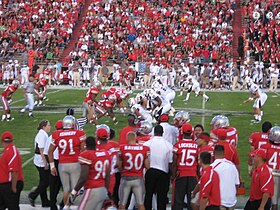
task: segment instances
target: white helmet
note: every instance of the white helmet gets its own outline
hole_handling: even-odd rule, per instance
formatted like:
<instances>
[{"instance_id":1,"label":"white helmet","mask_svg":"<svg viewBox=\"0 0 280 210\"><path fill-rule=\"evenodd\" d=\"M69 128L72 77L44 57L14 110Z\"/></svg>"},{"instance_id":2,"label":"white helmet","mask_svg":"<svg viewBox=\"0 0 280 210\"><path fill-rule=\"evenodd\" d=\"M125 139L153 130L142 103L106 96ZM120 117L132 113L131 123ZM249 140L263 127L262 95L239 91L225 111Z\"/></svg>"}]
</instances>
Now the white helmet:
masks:
<instances>
[{"instance_id":1,"label":"white helmet","mask_svg":"<svg viewBox=\"0 0 280 210\"><path fill-rule=\"evenodd\" d=\"M139 123L140 127L138 131L144 134L148 134L151 133L151 132L153 128L153 126L151 122L147 120L143 120L145 121L142 121Z\"/></svg>"},{"instance_id":2,"label":"white helmet","mask_svg":"<svg viewBox=\"0 0 280 210\"><path fill-rule=\"evenodd\" d=\"M68 115L64 117L62 122L63 126L63 129L75 129L76 127L76 122L75 117L72 116L72 115Z\"/></svg>"},{"instance_id":3,"label":"white helmet","mask_svg":"<svg viewBox=\"0 0 280 210\"><path fill-rule=\"evenodd\" d=\"M130 107L131 107L136 104L136 102L135 98L129 98L128 102L129 106Z\"/></svg>"},{"instance_id":4,"label":"white helmet","mask_svg":"<svg viewBox=\"0 0 280 210\"><path fill-rule=\"evenodd\" d=\"M145 95L141 93L138 93L135 98L136 102L137 103L141 103L142 101L145 97Z\"/></svg>"},{"instance_id":5,"label":"white helmet","mask_svg":"<svg viewBox=\"0 0 280 210\"><path fill-rule=\"evenodd\" d=\"M21 83L17 80L13 80L12 85L19 85Z\"/></svg>"},{"instance_id":6,"label":"white helmet","mask_svg":"<svg viewBox=\"0 0 280 210\"><path fill-rule=\"evenodd\" d=\"M269 136L268 136L270 141L274 142L276 144L280 144L280 126L275 126L271 128L269 132Z\"/></svg>"},{"instance_id":7,"label":"white helmet","mask_svg":"<svg viewBox=\"0 0 280 210\"><path fill-rule=\"evenodd\" d=\"M156 90L160 88L161 86L161 85L158 81L154 81L151 86L152 89Z\"/></svg>"},{"instance_id":8,"label":"white helmet","mask_svg":"<svg viewBox=\"0 0 280 210\"><path fill-rule=\"evenodd\" d=\"M184 111L180 111L176 113L174 117L174 121L177 126L181 126L185 123L190 121L190 117L188 112Z\"/></svg>"},{"instance_id":9,"label":"white helmet","mask_svg":"<svg viewBox=\"0 0 280 210\"><path fill-rule=\"evenodd\" d=\"M117 99L115 94L110 94L112 95L109 95L108 99L111 101L113 101Z\"/></svg>"},{"instance_id":10,"label":"white helmet","mask_svg":"<svg viewBox=\"0 0 280 210\"><path fill-rule=\"evenodd\" d=\"M222 128L228 127L230 124L229 125L229 121L228 117L227 117L223 115L218 115L216 116L212 119L211 124L213 127L213 129Z\"/></svg>"}]
</instances>

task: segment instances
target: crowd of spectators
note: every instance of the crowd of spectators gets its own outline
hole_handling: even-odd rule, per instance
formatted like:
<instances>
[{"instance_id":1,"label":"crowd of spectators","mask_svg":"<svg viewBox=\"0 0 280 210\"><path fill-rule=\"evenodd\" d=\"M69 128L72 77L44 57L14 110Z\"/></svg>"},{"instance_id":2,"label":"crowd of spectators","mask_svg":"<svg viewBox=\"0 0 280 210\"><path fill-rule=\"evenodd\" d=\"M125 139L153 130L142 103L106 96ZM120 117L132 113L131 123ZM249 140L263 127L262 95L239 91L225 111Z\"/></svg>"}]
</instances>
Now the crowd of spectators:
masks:
<instances>
[{"instance_id":1,"label":"crowd of spectators","mask_svg":"<svg viewBox=\"0 0 280 210\"><path fill-rule=\"evenodd\" d=\"M108 59L127 59L131 62L152 57L161 58L167 62L179 62L183 59L199 64L219 61L224 62L231 58L233 32L232 26L235 4L233 0L217 1L188 1L184 0L178 1L157 0L147 1L129 1L125 0L121 1L103 1L93 0L83 21L83 25L76 48L76 49L69 53L72 58L79 57L84 58L89 55L94 55L96 59L99 59L104 62Z\"/></svg>"},{"instance_id":2,"label":"crowd of spectators","mask_svg":"<svg viewBox=\"0 0 280 210\"><path fill-rule=\"evenodd\" d=\"M244 2L242 10L242 14L247 24L245 31L245 49L244 49L246 57L253 56L256 61L261 61L265 63L280 63L280 56L279 52L280 48L280 5L279 1L272 1L248 0Z\"/></svg>"},{"instance_id":3,"label":"crowd of spectators","mask_svg":"<svg viewBox=\"0 0 280 210\"><path fill-rule=\"evenodd\" d=\"M61 50L68 42L71 36L79 14L85 1L83 0L59 0L55 1L43 0L29 0L25 1L17 0L3 0L0 9L0 43L1 47L0 58L9 59L15 54L23 53L27 57L28 50L33 50L35 53L35 58L42 61L46 59L51 60L59 55Z\"/></svg>"}]
</instances>

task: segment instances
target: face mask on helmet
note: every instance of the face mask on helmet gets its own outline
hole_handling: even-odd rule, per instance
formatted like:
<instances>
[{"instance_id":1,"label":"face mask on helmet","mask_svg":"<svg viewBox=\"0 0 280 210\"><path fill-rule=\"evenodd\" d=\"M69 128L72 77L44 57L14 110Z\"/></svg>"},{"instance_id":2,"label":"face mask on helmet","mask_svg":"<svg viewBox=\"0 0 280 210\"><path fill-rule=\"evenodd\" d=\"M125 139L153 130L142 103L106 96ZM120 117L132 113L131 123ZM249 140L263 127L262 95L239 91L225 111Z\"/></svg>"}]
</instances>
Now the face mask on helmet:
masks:
<instances>
[{"instance_id":1,"label":"face mask on helmet","mask_svg":"<svg viewBox=\"0 0 280 210\"><path fill-rule=\"evenodd\" d=\"M270 141L271 141L276 144L280 144L280 126L275 126L271 128L269 132L269 136L268 136Z\"/></svg>"},{"instance_id":2,"label":"face mask on helmet","mask_svg":"<svg viewBox=\"0 0 280 210\"><path fill-rule=\"evenodd\" d=\"M180 127L185 123L190 121L190 117L188 112L184 111L180 111L176 113L174 117L174 124L178 127Z\"/></svg>"},{"instance_id":3,"label":"face mask on helmet","mask_svg":"<svg viewBox=\"0 0 280 210\"><path fill-rule=\"evenodd\" d=\"M223 115L218 115L214 117L211 122L212 129L223 128L225 128L229 126L230 124L229 125L229 121L228 117L227 117Z\"/></svg>"}]
</instances>

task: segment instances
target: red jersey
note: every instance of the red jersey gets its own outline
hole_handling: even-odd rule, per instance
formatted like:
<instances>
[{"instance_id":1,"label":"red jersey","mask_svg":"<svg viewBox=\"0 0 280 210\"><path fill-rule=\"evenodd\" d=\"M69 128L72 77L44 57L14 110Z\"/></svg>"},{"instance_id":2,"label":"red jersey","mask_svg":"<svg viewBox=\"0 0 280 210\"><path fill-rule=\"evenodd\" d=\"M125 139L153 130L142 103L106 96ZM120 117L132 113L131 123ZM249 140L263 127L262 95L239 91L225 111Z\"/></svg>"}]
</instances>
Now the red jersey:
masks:
<instances>
[{"instance_id":1,"label":"red jersey","mask_svg":"<svg viewBox=\"0 0 280 210\"><path fill-rule=\"evenodd\" d=\"M59 157L59 163L73 163L78 162L78 157L80 153L81 148L80 147L81 143L85 141L86 137L86 135L84 131L78 130L56 130L52 135L52 144L58 147Z\"/></svg>"},{"instance_id":2,"label":"red jersey","mask_svg":"<svg viewBox=\"0 0 280 210\"><path fill-rule=\"evenodd\" d=\"M272 169L272 173L276 173L280 175L280 145L276 145L269 143L263 145L260 147L266 150L266 159L268 167Z\"/></svg>"},{"instance_id":3,"label":"red jersey","mask_svg":"<svg viewBox=\"0 0 280 210\"><path fill-rule=\"evenodd\" d=\"M23 181L22 162L22 160L18 150L14 145L15 144L9 143L4 149L2 153L2 155L0 159L0 175L1 173L0 179L0 183L4 183L11 182L12 180L11 172L18 172L18 179L19 181Z\"/></svg>"},{"instance_id":4,"label":"red jersey","mask_svg":"<svg viewBox=\"0 0 280 210\"><path fill-rule=\"evenodd\" d=\"M268 133L256 132L255 132L251 134L249 138L249 142L251 146L252 146L256 149L262 148L261 147L261 146L268 143Z\"/></svg>"},{"instance_id":5,"label":"red jersey","mask_svg":"<svg viewBox=\"0 0 280 210\"><path fill-rule=\"evenodd\" d=\"M105 183L106 171L109 166L110 168L110 160L108 152L104 150L86 150L79 154L78 159L82 166L83 165L88 165L90 168L86 183L85 182L84 189L93 188L105 187Z\"/></svg>"},{"instance_id":6,"label":"red jersey","mask_svg":"<svg viewBox=\"0 0 280 210\"><path fill-rule=\"evenodd\" d=\"M224 128L227 130L227 135L226 142L228 142L232 145L236 147L238 142L238 132L236 128L233 127ZM212 130L210 135L211 139L211 142L212 140L215 144L218 140L217 135L217 131L221 128L217 128L217 129Z\"/></svg>"},{"instance_id":7,"label":"red jersey","mask_svg":"<svg viewBox=\"0 0 280 210\"><path fill-rule=\"evenodd\" d=\"M2 97L5 97L6 98L12 95L17 89L18 88L13 85L9 85L9 86L5 88L5 89L2 93Z\"/></svg>"},{"instance_id":8,"label":"red jersey","mask_svg":"<svg viewBox=\"0 0 280 210\"><path fill-rule=\"evenodd\" d=\"M209 145L207 145L198 149L199 150L198 154L200 154L202 152L209 152L213 158L214 154L214 150L213 146Z\"/></svg>"},{"instance_id":9,"label":"red jersey","mask_svg":"<svg viewBox=\"0 0 280 210\"><path fill-rule=\"evenodd\" d=\"M123 161L123 165L122 176L130 176L143 177L144 161L145 159L149 157L150 151L149 147L142 145L135 144L137 145L135 145L125 144L120 146L120 157Z\"/></svg>"},{"instance_id":10,"label":"red jersey","mask_svg":"<svg viewBox=\"0 0 280 210\"><path fill-rule=\"evenodd\" d=\"M250 195L250 201L259 200L261 200L263 195L263 193L267 192L271 195L269 196L272 197L274 193L274 183L273 178L268 166L267 166L265 162L263 165L258 168L256 168L253 170L251 182Z\"/></svg>"},{"instance_id":11,"label":"red jersey","mask_svg":"<svg viewBox=\"0 0 280 210\"><path fill-rule=\"evenodd\" d=\"M220 141L216 144L219 145L225 146L224 147L224 157L228 160L232 162L236 165L239 165L239 159L238 154L236 148L229 143L229 142Z\"/></svg>"},{"instance_id":12,"label":"red jersey","mask_svg":"<svg viewBox=\"0 0 280 210\"><path fill-rule=\"evenodd\" d=\"M105 109L108 108L113 108L115 106L115 102L113 102L108 99L103 99L105 100L100 100L99 102L101 106Z\"/></svg>"},{"instance_id":13,"label":"red jersey","mask_svg":"<svg viewBox=\"0 0 280 210\"><path fill-rule=\"evenodd\" d=\"M216 206L220 206L221 204L220 189L220 185L219 176L217 172L211 167L213 166L209 166L202 171L202 175L200 179L200 191L199 196L200 200L203 198L207 198L208 200L207 206L215 205Z\"/></svg>"},{"instance_id":14,"label":"red jersey","mask_svg":"<svg viewBox=\"0 0 280 210\"><path fill-rule=\"evenodd\" d=\"M84 102L88 103L86 102L94 100L96 96L94 96L94 94L97 95L98 93L98 88L96 87L92 87L87 91L86 95L86 99L85 97Z\"/></svg>"},{"instance_id":15,"label":"red jersey","mask_svg":"<svg viewBox=\"0 0 280 210\"><path fill-rule=\"evenodd\" d=\"M119 136L119 145L126 144L128 144L128 142L126 138L127 133L130 132L134 132L134 128L128 125L128 126L125 127L121 129Z\"/></svg>"},{"instance_id":16,"label":"red jersey","mask_svg":"<svg viewBox=\"0 0 280 210\"><path fill-rule=\"evenodd\" d=\"M108 99L108 97L113 93L111 93L108 91L104 92L103 91L100 95L101 98L104 99Z\"/></svg>"},{"instance_id":17,"label":"red jersey","mask_svg":"<svg viewBox=\"0 0 280 210\"><path fill-rule=\"evenodd\" d=\"M197 167L198 161L197 163L198 151L198 146L196 142L194 140L190 139L182 139L184 140L180 140L176 143L175 144L173 148L173 153L178 156L177 157L177 168L180 177L187 176L197 176Z\"/></svg>"}]
</instances>

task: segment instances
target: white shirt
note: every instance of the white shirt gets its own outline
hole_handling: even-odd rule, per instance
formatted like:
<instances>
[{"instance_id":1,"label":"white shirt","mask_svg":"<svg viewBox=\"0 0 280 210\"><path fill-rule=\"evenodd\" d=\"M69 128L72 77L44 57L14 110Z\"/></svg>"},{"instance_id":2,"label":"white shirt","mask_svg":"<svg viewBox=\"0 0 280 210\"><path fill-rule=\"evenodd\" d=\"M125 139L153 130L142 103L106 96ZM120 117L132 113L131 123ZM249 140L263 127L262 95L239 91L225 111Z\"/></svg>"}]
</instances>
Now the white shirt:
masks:
<instances>
[{"instance_id":1,"label":"white shirt","mask_svg":"<svg viewBox=\"0 0 280 210\"><path fill-rule=\"evenodd\" d=\"M239 175L235 165L230 161L224 158L222 159L216 159L211 165L216 172L218 173L220 181L220 189L221 201L221 205L227 207L231 207L235 205L237 201L236 194L236 185L240 185L239 179Z\"/></svg>"},{"instance_id":2,"label":"white shirt","mask_svg":"<svg viewBox=\"0 0 280 210\"><path fill-rule=\"evenodd\" d=\"M170 172L169 171L169 163L172 163L173 155L173 148L172 144L171 144L162 137L158 136L154 136L148 141L144 143L144 145L149 147L150 149L150 168L152 168L164 171L166 173Z\"/></svg>"},{"instance_id":3,"label":"white shirt","mask_svg":"<svg viewBox=\"0 0 280 210\"><path fill-rule=\"evenodd\" d=\"M44 155L48 155L49 148L52 141L52 136L49 136L46 142L44 149ZM54 160L58 160L59 158L58 147L54 150L53 154Z\"/></svg>"},{"instance_id":4,"label":"white shirt","mask_svg":"<svg viewBox=\"0 0 280 210\"><path fill-rule=\"evenodd\" d=\"M163 122L159 124L163 127L163 139L164 139L170 143L170 144L174 145L177 141L177 139L179 132L177 127L173 126L166 122ZM154 129L152 132L152 135L154 135Z\"/></svg>"},{"instance_id":5,"label":"white shirt","mask_svg":"<svg viewBox=\"0 0 280 210\"><path fill-rule=\"evenodd\" d=\"M45 148L46 143L48 140L48 134L42 129L40 129L35 138L34 146L36 149L36 144L37 144L39 149ZM39 167L45 167L45 163L40 154L35 154L34 157L34 165L38 166Z\"/></svg>"}]
</instances>

